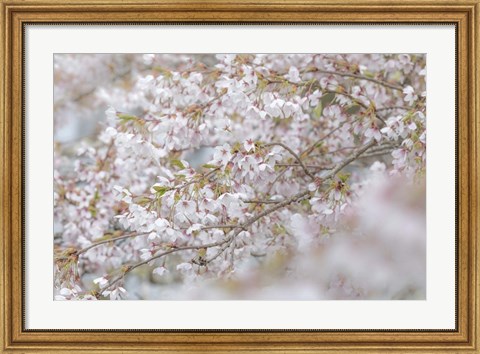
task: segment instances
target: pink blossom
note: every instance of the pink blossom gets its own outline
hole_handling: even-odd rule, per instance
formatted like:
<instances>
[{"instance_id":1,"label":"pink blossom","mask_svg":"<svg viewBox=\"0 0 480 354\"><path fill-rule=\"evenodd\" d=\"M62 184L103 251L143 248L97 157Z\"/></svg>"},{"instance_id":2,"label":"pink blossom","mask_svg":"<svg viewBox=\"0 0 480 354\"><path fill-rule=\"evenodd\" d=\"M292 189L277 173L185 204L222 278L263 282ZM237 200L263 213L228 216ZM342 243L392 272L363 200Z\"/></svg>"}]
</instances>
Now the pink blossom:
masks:
<instances>
[{"instance_id":1,"label":"pink blossom","mask_svg":"<svg viewBox=\"0 0 480 354\"><path fill-rule=\"evenodd\" d=\"M404 101L408 103L409 105L413 105L413 104L418 98L418 96L416 95L414 90L412 86L406 86L403 92L405 96L404 97Z\"/></svg>"},{"instance_id":2,"label":"pink blossom","mask_svg":"<svg viewBox=\"0 0 480 354\"><path fill-rule=\"evenodd\" d=\"M229 144L224 144L221 146L219 146L215 148L215 152L213 157L213 161L218 163L222 165L226 165L226 163L230 160L232 156L231 152L231 148Z\"/></svg>"},{"instance_id":3,"label":"pink blossom","mask_svg":"<svg viewBox=\"0 0 480 354\"><path fill-rule=\"evenodd\" d=\"M372 123L370 127L365 131L364 136L368 138L370 141L373 137L377 142L380 142L382 139L382 135L378 127L373 123Z\"/></svg>"},{"instance_id":4,"label":"pink blossom","mask_svg":"<svg viewBox=\"0 0 480 354\"><path fill-rule=\"evenodd\" d=\"M244 143L244 147L247 152L253 151L254 153L255 149L255 144L253 140L251 139L247 139Z\"/></svg>"}]
</instances>

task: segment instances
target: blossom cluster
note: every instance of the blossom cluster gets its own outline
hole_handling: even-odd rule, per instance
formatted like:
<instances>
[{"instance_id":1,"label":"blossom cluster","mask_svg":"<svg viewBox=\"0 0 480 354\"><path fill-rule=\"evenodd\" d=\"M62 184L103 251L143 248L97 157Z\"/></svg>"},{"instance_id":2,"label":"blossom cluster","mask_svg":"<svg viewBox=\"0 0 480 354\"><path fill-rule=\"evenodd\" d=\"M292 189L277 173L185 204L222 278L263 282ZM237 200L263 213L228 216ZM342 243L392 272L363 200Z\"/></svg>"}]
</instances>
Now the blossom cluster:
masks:
<instances>
[{"instance_id":1,"label":"blossom cluster","mask_svg":"<svg viewBox=\"0 0 480 354\"><path fill-rule=\"evenodd\" d=\"M425 296L425 209L426 127L425 56L416 54L348 54L86 55L55 55L55 119L56 133L54 186L55 258L55 299L78 300L145 298L274 298L286 288L299 289L290 298L338 299L343 298L420 298ZM410 234L399 238L397 229L406 223L411 225ZM90 128L77 129L95 116ZM410 262L404 256L416 254ZM372 220L372 214L384 218Z\"/></svg>"}]
</instances>

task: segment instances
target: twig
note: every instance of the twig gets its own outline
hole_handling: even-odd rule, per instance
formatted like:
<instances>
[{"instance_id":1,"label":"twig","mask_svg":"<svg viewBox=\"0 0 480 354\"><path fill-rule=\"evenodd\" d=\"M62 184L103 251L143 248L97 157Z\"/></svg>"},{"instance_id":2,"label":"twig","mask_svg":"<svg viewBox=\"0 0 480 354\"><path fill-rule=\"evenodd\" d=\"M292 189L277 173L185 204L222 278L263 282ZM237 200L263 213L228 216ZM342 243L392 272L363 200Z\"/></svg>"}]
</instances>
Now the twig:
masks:
<instances>
[{"instance_id":1,"label":"twig","mask_svg":"<svg viewBox=\"0 0 480 354\"><path fill-rule=\"evenodd\" d=\"M214 225L210 226L205 226L201 228L201 230L216 229L230 229L238 227L238 225Z\"/></svg>"},{"instance_id":2,"label":"twig","mask_svg":"<svg viewBox=\"0 0 480 354\"><path fill-rule=\"evenodd\" d=\"M375 145L376 145L376 141L375 140L371 140L370 142L366 144L351 155L351 156L344 160L340 163L336 165L336 167L324 176L323 179L329 179L336 175L339 171L345 167L369 149Z\"/></svg>"},{"instance_id":3,"label":"twig","mask_svg":"<svg viewBox=\"0 0 480 354\"><path fill-rule=\"evenodd\" d=\"M351 95L345 92L339 92L331 90L324 90L324 92L329 93L342 95L349 98L358 105L367 110L371 108L365 104ZM384 125L385 126L387 125L384 119L381 117L376 113L376 109L374 109L374 112L373 112L376 118L381 121Z\"/></svg>"},{"instance_id":4,"label":"twig","mask_svg":"<svg viewBox=\"0 0 480 354\"><path fill-rule=\"evenodd\" d=\"M289 170L285 168L284 170L277 175L275 179L270 185L265 194L268 195L273 187L285 174L285 173Z\"/></svg>"},{"instance_id":5,"label":"twig","mask_svg":"<svg viewBox=\"0 0 480 354\"><path fill-rule=\"evenodd\" d=\"M281 201L267 200L242 200L243 203L260 204L276 204L280 202Z\"/></svg>"},{"instance_id":6,"label":"twig","mask_svg":"<svg viewBox=\"0 0 480 354\"><path fill-rule=\"evenodd\" d=\"M325 140L333 134L340 129L347 123L350 123L346 120L340 124L339 125L339 126L335 128L325 135L316 141L309 147L303 151L300 155L307 155L311 153L315 148L315 147L323 141ZM354 123L359 120L360 120L360 118L356 118L352 123Z\"/></svg>"},{"instance_id":7,"label":"twig","mask_svg":"<svg viewBox=\"0 0 480 354\"><path fill-rule=\"evenodd\" d=\"M411 107L399 106L393 106L389 107L385 107L377 108L376 111L393 110L399 109L400 110L405 110L407 111L412 109Z\"/></svg>"},{"instance_id":8,"label":"twig","mask_svg":"<svg viewBox=\"0 0 480 354\"><path fill-rule=\"evenodd\" d=\"M264 147L275 146L279 146L283 148L289 152L297 161L307 175L313 180L315 179L315 177L307 168L303 163L299 156L294 152L291 148L284 144L279 142L275 142L273 143L269 143L264 145Z\"/></svg>"},{"instance_id":9,"label":"twig","mask_svg":"<svg viewBox=\"0 0 480 354\"><path fill-rule=\"evenodd\" d=\"M197 178L183 184L182 185L171 188L171 190L180 190L192 184L196 183L205 178L208 178L220 169L220 167L218 167L214 169L205 174L202 175L201 178Z\"/></svg>"},{"instance_id":10,"label":"twig","mask_svg":"<svg viewBox=\"0 0 480 354\"><path fill-rule=\"evenodd\" d=\"M358 158L364 159L363 158L377 157L378 156L388 155L394 150L385 150L381 151L378 151L366 154L365 154Z\"/></svg>"},{"instance_id":11,"label":"twig","mask_svg":"<svg viewBox=\"0 0 480 354\"><path fill-rule=\"evenodd\" d=\"M106 290L125 277L129 273L135 269L139 267L149 263L166 255L181 251L190 250L194 250L205 249L213 247L220 246L230 241L231 240L227 238L227 239L213 243L196 246L190 246L176 247L151 257L148 259L140 262L133 265L127 266L124 272L118 276L114 278L107 284L101 288L98 292L100 295Z\"/></svg>"},{"instance_id":12,"label":"twig","mask_svg":"<svg viewBox=\"0 0 480 354\"><path fill-rule=\"evenodd\" d=\"M231 247L230 253L231 251L231 269L233 270L235 263L235 257L236 241L237 240L233 239L232 240L230 248Z\"/></svg>"},{"instance_id":13,"label":"twig","mask_svg":"<svg viewBox=\"0 0 480 354\"><path fill-rule=\"evenodd\" d=\"M322 93L330 93L338 95L342 95L351 99L353 102L367 110L370 108L362 102L354 97L350 94L346 92L329 90L327 89L322 89L319 85L319 87L322 91ZM297 84L292 82L288 80L269 80L267 81L269 84L282 83L286 82L291 85L298 86L302 86L306 84L306 83L301 84ZM376 113L376 108L374 112L376 118L381 121L385 126L386 124L385 120Z\"/></svg>"},{"instance_id":14,"label":"twig","mask_svg":"<svg viewBox=\"0 0 480 354\"><path fill-rule=\"evenodd\" d=\"M104 158L100 159L97 170L99 171L99 172L103 170L104 167L112 149L114 144L114 140L112 138L112 140L109 144L107 148L107 150L105 154Z\"/></svg>"},{"instance_id":15,"label":"twig","mask_svg":"<svg viewBox=\"0 0 480 354\"><path fill-rule=\"evenodd\" d=\"M379 80L372 78L356 74L350 73L325 70L315 68L311 70L308 71L311 72L316 72L320 73L333 75L337 76L350 77L356 78L362 80L373 82L391 89L399 91L403 91L402 87Z\"/></svg>"},{"instance_id":16,"label":"twig","mask_svg":"<svg viewBox=\"0 0 480 354\"><path fill-rule=\"evenodd\" d=\"M228 238L217 253L209 259L205 260L205 264L211 263L211 262L217 258L228 248L234 237L235 237L239 234L235 234L235 236L231 237Z\"/></svg>"},{"instance_id":17,"label":"twig","mask_svg":"<svg viewBox=\"0 0 480 354\"><path fill-rule=\"evenodd\" d=\"M113 242L124 239L133 237L142 236L149 234L150 233L140 233L134 232L132 233L131 233L119 236L96 242L73 253L74 255L78 256L82 254L95 247L108 243ZM61 260L69 257L58 257L57 260Z\"/></svg>"},{"instance_id":18,"label":"twig","mask_svg":"<svg viewBox=\"0 0 480 354\"><path fill-rule=\"evenodd\" d=\"M330 166L325 166L315 165L305 164L306 167L310 169L318 169L329 170L334 168ZM299 164L293 164L281 163L277 163L276 166L283 167L303 167ZM330 153L332 153L331 151Z\"/></svg>"}]
</instances>

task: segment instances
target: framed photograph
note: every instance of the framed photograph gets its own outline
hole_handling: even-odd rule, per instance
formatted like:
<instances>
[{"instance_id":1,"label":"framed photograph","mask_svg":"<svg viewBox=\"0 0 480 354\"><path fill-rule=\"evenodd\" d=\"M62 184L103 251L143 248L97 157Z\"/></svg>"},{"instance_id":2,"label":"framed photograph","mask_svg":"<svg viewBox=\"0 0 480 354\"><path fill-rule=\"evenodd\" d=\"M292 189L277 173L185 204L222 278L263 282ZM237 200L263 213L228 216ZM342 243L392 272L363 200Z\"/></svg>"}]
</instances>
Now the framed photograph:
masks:
<instances>
[{"instance_id":1,"label":"framed photograph","mask_svg":"<svg viewBox=\"0 0 480 354\"><path fill-rule=\"evenodd\" d=\"M399 352L478 353L478 146L479 120L478 67L479 55L479 0L450 3L412 0L398 6L376 1L296 1L235 4L226 1L198 2L87 1L74 3L39 0L2 0L2 162L2 270L1 274L2 352L208 352Z\"/></svg>"}]
</instances>

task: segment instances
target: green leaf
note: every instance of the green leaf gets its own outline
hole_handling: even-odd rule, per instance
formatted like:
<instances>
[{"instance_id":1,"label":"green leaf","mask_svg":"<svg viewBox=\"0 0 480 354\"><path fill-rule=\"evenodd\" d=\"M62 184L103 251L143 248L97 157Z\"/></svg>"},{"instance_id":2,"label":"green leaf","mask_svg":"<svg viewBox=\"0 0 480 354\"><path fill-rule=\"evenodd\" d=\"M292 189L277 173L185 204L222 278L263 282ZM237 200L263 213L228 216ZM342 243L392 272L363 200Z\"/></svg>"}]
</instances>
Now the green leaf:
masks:
<instances>
[{"instance_id":1,"label":"green leaf","mask_svg":"<svg viewBox=\"0 0 480 354\"><path fill-rule=\"evenodd\" d=\"M350 106L346 109L346 113L351 115L355 114L359 111L361 107L358 105L355 104Z\"/></svg>"},{"instance_id":2,"label":"green leaf","mask_svg":"<svg viewBox=\"0 0 480 354\"><path fill-rule=\"evenodd\" d=\"M157 192L164 192L168 190L168 188L164 186L153 186L153 189Z\"/></svg>"},{"instance_id":3,"label":"green leaf","mask_svg":"<svg viewBox=\"0 0 480 354\"><path fill-rule=\"evenodd\" d=\"M162 67L158 66L154 66L152 69L162 74L165 78L170 79L172 77L172 73L168 70Z\"/></svg>"},{"instance_id":4,"label":"green leaf","mask_svg":"<svg viewBox=\"0 0 480 354\"><path fill-rule=\"evenodd\" d=\"M350 174L348 173L344 174L339 174L338 177L343 183L346 183L350 176Z\"/></svg>"},{"instance_id":5,"label":"green leaf","mask_svg":"<svg viewBox=\"0 0 480 354\"><path fill-rule=\"evenodd\" d=\"M300 202L301 205L306 207L310 206L310 202L309 200L305 200L305 199Z\"/></svg>"},{"instance_id":6,"label":"green leaf","mask_svg":"<svg viewBox=\"0 0 480 354\"><path fill-rule=\"evenodd\" d=\"M154 191L155 190L157 197L160 197L164 195L169 189L168 187L162 186L153 186Z\"/></svg>"},{"instance_id":7,"label":"green leaf","mask_svg":"<svg viewBox=\"0 0 480 354\"><path fill-rule=\"evenodd\" d=\"M97 209L92 205L88 207L88 211L91 213L92 217L96 217L97 213Z\"/></svg>"},{"instance_id":8,"label":"green leaf","mask_svg":"<svg viewBox=\"0 0 480 354\"><path fill-rule=\"evenodd\" d=\"M323 105L321 101L320 101L316 108L313 111L314 117L316 118L320 118L322 114L323 110Z\"/></svg>"},{"instance_id":9,"label":"green leaf","mask_svg":"<svg viewBox=\"0 0 480 354\"><path fill-rule=\"evenodd\" d=\"M259 90L262 90L266 88L268 84L268 81L267 81L263 79L258 79L257 84Z\"/></svg>"},{"instance_id":10,"label":"green leaf","mask_svg":"<svg viewBox=\"0 0 480 354\"><path fill-rule=\"evenodd\" d=\"M363 75L367 77L372 78L374 77L374 73L371 72L367 70L364 70L363 73Z\"/></svg>"},{"instance_id":11,"label":"green leaf","mask_svg":"<svg viewBox=\"0 0 480 354\"><path fill-rule=\"evenodd\" d=\"M124 122L130 121L132 120L136 120L139 118L137 117L136 116L122 113L118 113L117 116L120 119Z\"/></svg>"},{"instance_id":12,"label":"green leaf","mask_svg":"<svg viewBox=\"0 0 480 354\"><path fill-rule=\"evenodd\" d=\"M391 73L390 80L393 81L400 81L402 77L402 75L403 75L401 71L397 71L392 74Z\"/></svg>"},{"instance_id":13,"label":"green leaf","mask_svg":"<svg viewBox=\"0 0 480 354\"><path fill-rule=\"evenodd\" d=\"M171 160L171 162L172 165L177 167L181 169L185 169L185 167L183 163L179 160L178 159L175 159Z\"/></svg>"},{"instance_id":14,"label":"green leaf","mask_svg":"<svg viewBox=\"0 0 480 354\"><path fill-rule=\"evenodd\" d=\"M236 153L241 150L242 146L241 143L237 142L234 144L233 145L231 149L231 153Z\"/></svg>"},{"instance_id":15,"label":"green leaf","mask_svg":"<svg viewBox=\"0 0 480 354\"><path fill-rule=\"evenodd\" d=\"M319 103L315 108L313 111L314 117L319 118L320 118L323 112L324 108L325 108L332 103L335 98L335 93L327 93L320 98Z\"/></svg>"},{"instance_id":16,"label":"green leaf","mask_svg":"<svg viewBox=\"0 0 480 354\"><path fill-rule=\"evenodd\" d=\"M142 196L138 197L137 197L133 199L135 203L140 204L145 204L151 201L150 199ZM162 193L162 194L163 195L165 192Z\"/></svg>"},{"instance_id":17,"label":"green leaf","mask_svg":"<svg viewBox=\"0 0 480 354\"><path fill-rule=\"evenodd\" d=\"M286 230L285 227L279 224L274 224L273 227L273 231L275 235L281 235L286 234Z\"/></svg>"},{"instance_id":18,"label":"green leaf","mask_svg":"<svg viewBox=\"0 0 480 354\"><path fill-rule=\"evenodd\" d=\"M325 107L332 103L332 102L335 98L335 93L331 92L322 96L320 100L323 106Z\"/></svg>"},{"instance_id":19,"label":"green leaf","mask_svg":"<svg viewBox=\"0 0 480 354\"><path fill-rule=\"evenodd\" d=\"M218 166L211 164L205 164L201 166L204 168L211 169L219 168L218 167Z\"/></svg>"}]
</instances>

